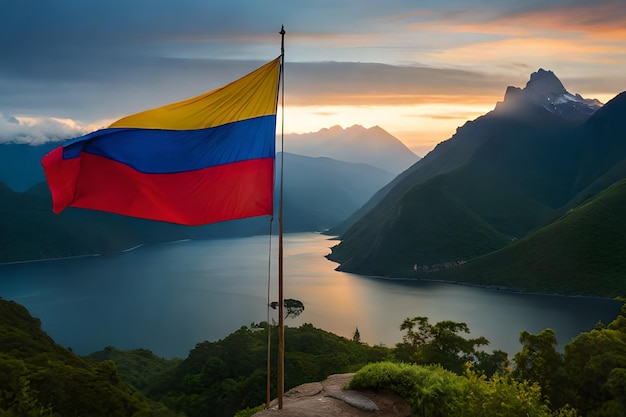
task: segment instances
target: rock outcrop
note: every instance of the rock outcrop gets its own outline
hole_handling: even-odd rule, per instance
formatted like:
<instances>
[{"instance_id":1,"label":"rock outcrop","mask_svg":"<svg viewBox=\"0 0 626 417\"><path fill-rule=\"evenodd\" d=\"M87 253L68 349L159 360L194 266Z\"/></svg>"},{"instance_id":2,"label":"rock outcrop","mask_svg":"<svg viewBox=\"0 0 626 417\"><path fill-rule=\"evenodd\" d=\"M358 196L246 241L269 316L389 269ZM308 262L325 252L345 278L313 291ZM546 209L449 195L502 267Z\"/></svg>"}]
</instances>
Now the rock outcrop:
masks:
<instances>
[{"instance_id":1,"label":"rock outcrop","mask_svg":"<svg viewBox=\"0 0 626 417\"><path fill-rule=\"evenodd\" d=\"M283 397L283 407L280 411L276 400L272 401L269 408L255 414L254 417L371 417L375 416L396 417L410 417L410 407L406 401L391 391L380 392L347 390L345 388L354 374L339 374L329 376L325 381L305 384L301 385L286 392Z\"/></svg>"}]
</instances>

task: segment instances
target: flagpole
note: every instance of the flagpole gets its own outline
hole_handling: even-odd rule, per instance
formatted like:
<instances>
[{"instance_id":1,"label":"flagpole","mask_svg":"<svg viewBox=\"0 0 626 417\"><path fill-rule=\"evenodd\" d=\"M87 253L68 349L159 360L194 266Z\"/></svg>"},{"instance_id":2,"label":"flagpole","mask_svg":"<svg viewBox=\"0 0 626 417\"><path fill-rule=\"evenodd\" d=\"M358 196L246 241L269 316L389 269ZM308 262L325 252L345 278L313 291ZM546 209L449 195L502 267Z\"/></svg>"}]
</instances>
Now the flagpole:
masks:
<instances>
[{"instance_id":1,"label":"flagpole","mask_svg":"<svg viewBox=\"0 0 626 417\"><path fill-rule=\"evenodd\" d=\"M269 248L268 253L268 270L267 301L267 347L266 392L266 408L270 408L271 398L271 329L270 310L271 304L270 300L271 282L271 271L272 249L272 244L273 216L269 222L269 240L268 244Z\"/></svg>"},{"instance_id":2,"label":"flagpole","mask_svg":"<svg viewBox=\"0 0 626 417\"><path fill-rule=\"evenodd\" d=\"M281 94L281 171L279 197L279 245L278 276L278 314L279 318L278 341L278 361L277 365L278 381L277 387L278 395L278 409L283 409L284 377L284 321L283 306L284 302L283 297L283 192L284 160L284 44L285 30L283 25L280 32L281 36L281 70L280 74L281 86L280 85Z\"/></svg>"}]
</instances>

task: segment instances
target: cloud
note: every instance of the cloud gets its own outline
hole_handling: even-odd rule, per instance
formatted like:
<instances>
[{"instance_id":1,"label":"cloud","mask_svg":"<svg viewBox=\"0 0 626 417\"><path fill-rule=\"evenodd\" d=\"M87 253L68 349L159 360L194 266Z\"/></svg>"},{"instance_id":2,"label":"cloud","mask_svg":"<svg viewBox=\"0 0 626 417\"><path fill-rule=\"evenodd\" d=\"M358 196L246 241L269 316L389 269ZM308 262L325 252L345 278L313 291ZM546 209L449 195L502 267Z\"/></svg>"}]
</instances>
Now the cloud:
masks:
<instances>
[{"instance_id":1,"label":"cloud","mask_svg":"<svg viewBox=\"0 0 626 417\"><path fill-rule=\"evenodd\" d=\"M88 129L75 123L71 120L66 119L44 118L20 118L6 114L0 112L0 143L11 143L36 145L40 145L49 142L60 141L75 137L80 136L88 131Z\"/></svg>"},{"instance_id":2,"label":"cloud","mask_svg":"<svg viewBox=\"0 0 626 417\"><path fill-rule=\"evenodd\" d=\"M99 119L116 119L125 115L197 95L232 81L261 65L264 61L244 60L219 60L145 57L139 56L119 63L104 59L90 61L95 70L81 69L80 62L59 60L47 67L34 67L20 63L0 65L0 111L16 115L32 117L54 117L74 120L78 123L87 124ZM494 98L501 98L510 79L490 77L477 72L410 66L344 62L287 62L285 68L285 82L286 102L288 106L355 105L398 105L445 102L446 100L494 102ZM15 69L10 75L8 68Z\"/></svg>"},{"instance_id":3,"label":"cloud","mask_svg":"<svg viewBox=\"0 0 626 417\"><path fill-rule=\"evenodd\" d=\"M202 0L182 0L175 2L155 2L151 0L88 2L73 0L0 2L0 111L24 119L69 120L84 127L103 119L114 120L125 115L209 91L248 72L279 54L279 26L286 24L286 106L325 107L329 113L328 106L402 106L451 103L492 106L502 98L507 85L524 86L530 73L541 67L555 71L569 90L587 96L617 94L626 81L624 73L626 13L622 0L589 2L566 0L521 2L514 0L491 2L468 0L451 2L402 0L383 2L372 0L303 0L298 2L241 0L210 2Z\"/></svg>"},{"instance_id":4,"label":"cloud","mask_svg":"<svg viewBox=\"0 0 626 417\"><path fill-rule=\"evenodd\" d=\"M321 63L286 63L286 93L288 97L288 104L303 106L336 105L378 106L382 105L399 106L415 104L447 102L453 97L455 101L478 102L493 102L495 97L502 98L508 82L503 78L492 77L476 72L449 69L390 65L371 63L323 62Z\"/></svg>"},{"instance_id":5,"label":"cloud","mask_svg":"<svg viewBox=\"0 0 626 417\"><path fill-rule=\"evenodd\" d=\"M531 30L543 30L553 32L567 33L582 34L590 38L601 38L613 41L626 40L626 10L622 1L608 0L565 5L554 5L547 3L540 10L528 10L503 16L499 21L500 25L521 27L525 26Z\"/></svg>"},{"instance_id":6,"label":"cloud","mask_svg":"<svg viewBox=\"0 0 626 417\"><path fill-rule=\"evenodd\" d=\"M626 33L626 11L622 0L604 0L589 2L566 0L553 0L549 2L500 2L493 4L466 2L464 7L460 5L450 9L439 8L428 13L421 13L413 19L402 16L397 17L398 21L405 20L412 32L437 32L452 35L460 33L471 34L494 35L498 37L536 37L538 32L549 32L559 37L563 37L565 33L581 33L591 36L610 36L614 40L616 35L623 40Z\"/></svg>"},{"instance_id":7,"label":"cloud","mask_svg":"<svg viewBox=\"0 0 626 417\"><path fill-rule=\"evenodd\" d=\"M241 61L162 58L139 56L121 60L110 60L105 57L89 61L93 68L83 68L80 58L59 59L49 66L30 66L21 62L0 64L0 111L22 116L70 118L84 124L90 123L97 119L116 119L128 114L197 95L234 80L261 65L263 61Z\"/></svg>"}]
</instances>

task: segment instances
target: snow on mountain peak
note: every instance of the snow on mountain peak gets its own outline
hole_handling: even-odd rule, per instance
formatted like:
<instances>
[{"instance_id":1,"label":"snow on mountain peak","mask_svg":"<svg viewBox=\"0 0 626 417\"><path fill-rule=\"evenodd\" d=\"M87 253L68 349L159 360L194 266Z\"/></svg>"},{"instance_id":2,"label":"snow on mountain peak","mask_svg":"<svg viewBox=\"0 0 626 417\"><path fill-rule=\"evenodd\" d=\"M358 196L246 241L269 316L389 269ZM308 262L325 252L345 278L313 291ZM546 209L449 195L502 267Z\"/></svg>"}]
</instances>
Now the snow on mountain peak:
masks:
<instances>
[{"instance_id":1,"label":"snow on mountain peak","mask_svg":"<svg viewBox=\"0 0 626 417\"><path fill-rule=\"evenodd\" d=\"M538 105L555 114L565 119L574 121L578 120L582 120L586 118L603 105L595 99L586 99L579 95L568 92L556 75L552 71L541 68L536 72L532 73L524 89L509 86L506 91L504 101L500 102L496 105L496 110L507 112L515 112L519 110L521 105L528 104Z\"/></svg>"}]
</instances>

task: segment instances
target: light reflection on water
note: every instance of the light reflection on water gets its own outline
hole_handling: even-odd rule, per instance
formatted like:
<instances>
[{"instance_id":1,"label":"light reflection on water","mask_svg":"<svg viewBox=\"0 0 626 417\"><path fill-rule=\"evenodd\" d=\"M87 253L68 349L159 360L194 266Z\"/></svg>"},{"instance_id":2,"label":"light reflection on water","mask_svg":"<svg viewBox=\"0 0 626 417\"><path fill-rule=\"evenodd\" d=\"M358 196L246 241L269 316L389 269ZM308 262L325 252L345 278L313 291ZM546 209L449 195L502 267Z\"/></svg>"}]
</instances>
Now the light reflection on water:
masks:
<instances>
[{"instance_id":1,"label":"light reflection on water","mask_svg":"<svg viewBox=\"0 0 626 417\"><path fill-rule=\"evenodd\" d=\"M207 241L189 241L143 247L132 251L113 255L0 266L0 296L21 303L42 320L44 329L59 343L84 355L110 345L123 349L143 347L165 357L184 357L197 342L222 338L243 325L266 320L268 258L269 236ZM579 332L591 329L598 320L611 321L619 312L620 303L602 299L515 294L473 287L441 283L385 280L334 271L337 265L323 258L336 242L317 234L304 233L285 235L284 297L299 299L305 304L305 311L299 318L286 320L287 326L297 326L305 322L346 337L351 337L357 326L364 342L392 346L401 340L400 324L406 317L427 316L432 324L444 320L466 322L472 332L469 337L485 336L491 343L487 350L502 349L511 356L519 350L518 335L523 329L535 333L547 327L552 327L563 345ZM276 299L276 256L271 261L272 276L271 301ZM278 251L275 239L272 244L273 253Z\"/></svg>"}]
</instances>

